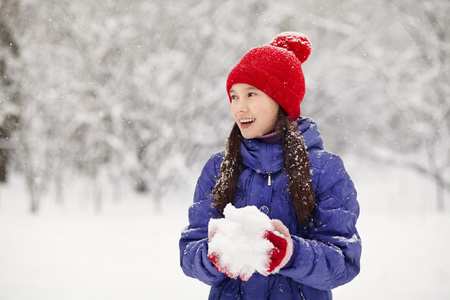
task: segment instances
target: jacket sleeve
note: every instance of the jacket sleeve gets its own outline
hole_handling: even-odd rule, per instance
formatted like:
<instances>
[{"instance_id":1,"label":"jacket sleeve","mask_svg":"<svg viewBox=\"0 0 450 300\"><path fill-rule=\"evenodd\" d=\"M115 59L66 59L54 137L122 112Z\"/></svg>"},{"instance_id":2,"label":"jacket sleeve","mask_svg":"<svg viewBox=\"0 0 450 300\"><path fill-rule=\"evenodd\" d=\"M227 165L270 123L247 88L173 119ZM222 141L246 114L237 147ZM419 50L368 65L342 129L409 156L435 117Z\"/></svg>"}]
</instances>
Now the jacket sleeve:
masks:
<instances>
[{"instance_id":1,"label":"jacket sleeve","mask_svg":"<svg viewBox=\"0 0 450 300\"><path fill-rule=\"evenodd\" d=\"M209 160L204 167L202 172L197 182L194 195L194 203L189 209L189 225L182 232L179 244L180 252L180 262L182 270L186 275L197 279L209 285L217 285L227 278L224 274L216 270L214 265L208 258L208 226L210 218L218 218L218 212L211 207L212 201L211 192L214 187L216 182L217 172L220 167L221 155L214 155Z\"/></svg>"},{"instance_id":2,"label":"jacket sleeve","mask_svg":"<svg viewBox=\"0 0 450 300\"><path fill-rule=\"evenodd\" d=\"M315 182L316 206L313 212L312 220L309 224L307 237L303 238L293 235L293 255L288 263L279 273L305 285L322 290L329 290L349 282L358 274L360 269L361 241L355 226L359 215L359 206L356 198L357 194L352 181L345 170L342 160L337 156L323 152L323 156L320 160L324 162L322 168L316 169L312 166L313 181Z\"/></svg>"}]
</instances>

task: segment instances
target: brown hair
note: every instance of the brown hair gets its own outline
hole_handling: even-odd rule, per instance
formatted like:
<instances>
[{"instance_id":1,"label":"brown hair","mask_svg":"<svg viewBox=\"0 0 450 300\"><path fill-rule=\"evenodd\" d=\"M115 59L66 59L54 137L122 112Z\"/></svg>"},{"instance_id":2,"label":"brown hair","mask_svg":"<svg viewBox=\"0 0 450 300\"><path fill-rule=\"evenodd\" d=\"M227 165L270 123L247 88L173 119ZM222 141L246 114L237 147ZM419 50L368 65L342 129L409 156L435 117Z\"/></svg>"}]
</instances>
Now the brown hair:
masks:
<instances>
[{"instance_id":1,"label":"brown hair","mask_svg":"<svg viewBox=\"0 0 450 300\"><path fill-rule=\"evenodd\" d=\"M277 117L276 125L276 129L280 134L283 145L283 153L291 198L293 203L297 218L300 224L305 225L309 219L315 204L315 196L310 173L309 160L306 147L302 136L293 122L288 117L284 110L280 107ZM212 194L214 199L213 206L222 214L225 207L228 203L233 203L237 183L242 159L240 153L240 149L242 138L239 128L235 122L227 141L225 156L220 171L218 180Z\"/></svg>"}]
</instances>

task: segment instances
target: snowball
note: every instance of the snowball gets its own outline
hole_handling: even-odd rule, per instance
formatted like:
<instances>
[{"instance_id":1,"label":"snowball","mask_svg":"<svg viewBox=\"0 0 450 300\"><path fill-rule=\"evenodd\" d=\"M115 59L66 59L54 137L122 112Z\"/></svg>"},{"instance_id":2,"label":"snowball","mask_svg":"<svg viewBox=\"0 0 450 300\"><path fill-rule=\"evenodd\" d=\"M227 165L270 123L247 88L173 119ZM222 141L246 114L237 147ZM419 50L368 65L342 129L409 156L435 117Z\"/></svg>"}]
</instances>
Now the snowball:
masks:
<instances>
[{"instance_id":1,"label":"snowball","mask_svg":"<svg viewBox=\"0 0 450 300\"><path fill-rule=\"evenodd\" d=\"M265 273L269 262L269 251L274 247L272 243L264 238L265 231L274 229L270 219L255 206L249 206L237 209L229 203L224 210L224 214L225 218L219 219L211 219L209 223L209 231L215 233L209 244L208 255L214 254L219 256L219 262L221 267L226 269L230 275L235 277L239 276L246 281L254 272Z\"/></svg>"}]
</instances>

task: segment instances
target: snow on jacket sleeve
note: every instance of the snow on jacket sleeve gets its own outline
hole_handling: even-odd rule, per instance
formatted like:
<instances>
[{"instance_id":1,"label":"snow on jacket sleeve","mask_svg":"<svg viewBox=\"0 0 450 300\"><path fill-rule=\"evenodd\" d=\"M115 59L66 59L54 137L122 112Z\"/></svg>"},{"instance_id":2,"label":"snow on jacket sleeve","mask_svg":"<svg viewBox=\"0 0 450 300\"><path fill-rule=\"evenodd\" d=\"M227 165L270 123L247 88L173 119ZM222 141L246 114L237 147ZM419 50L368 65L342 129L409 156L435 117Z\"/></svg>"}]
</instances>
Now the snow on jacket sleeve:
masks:
<instances>
[{"instance_id":1,"label":"snow on jacket sleeve","mask_svg":"<svg viewBox=\"0 0 450 300\"><path fill-rule=\"evenodd\" d=\"M359 207L356 197L356 193L353 183L345 170L342 160L337 156L319 150L318 158L311 160L311 166L316 195L316 206L313 212L313 220L309 225L307 237L303 238L293 235L294 252L289 263L279 273L305 285L322 290L329 290L349 282L358 274L360 269L361 241L355 226L359 213Z\"/></svg>"},{"instance_id":2,"label":"snow on jacket sleeve","mask_svg":"<svg viewBox=\"0 0 450 300\"><path fill-rule=\"evenodd\" d=\"M228 277L216 270L214 265L208 258L208 225L210 218L218 218L218 212L211 207L212 201L211 192L215 185L216 181L216 175L219 169L222 158L220 155L213 155L205 165L197 183L194 195L194 202L189 211L189 226L182 232L179 244L180 250L180 261L183 272L188 276L195 278L209 285L216 285Z\"/></svg>"}]
</instances>

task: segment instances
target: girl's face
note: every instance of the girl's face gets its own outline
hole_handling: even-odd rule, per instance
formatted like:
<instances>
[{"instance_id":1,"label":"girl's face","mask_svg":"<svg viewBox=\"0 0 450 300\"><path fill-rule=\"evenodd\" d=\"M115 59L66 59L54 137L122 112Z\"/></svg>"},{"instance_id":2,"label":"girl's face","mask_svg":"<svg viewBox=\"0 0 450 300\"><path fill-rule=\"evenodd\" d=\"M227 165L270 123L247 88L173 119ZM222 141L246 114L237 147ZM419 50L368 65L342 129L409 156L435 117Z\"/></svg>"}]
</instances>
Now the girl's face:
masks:
<instances>
[{"instance_id":1,"label":"girl's face","mask_svg":"<svg viewBox=\"0 0 450 300\"><path fill-rule=\"evenodd\" d=\"M275 101L262 91L248 84L239 83L232 86L229 93L232 100L231 105L231 112L244 138L249 139L256 138L271 132L275 130L275 127L279 106Z\"/></svg>"}]
</instances>

